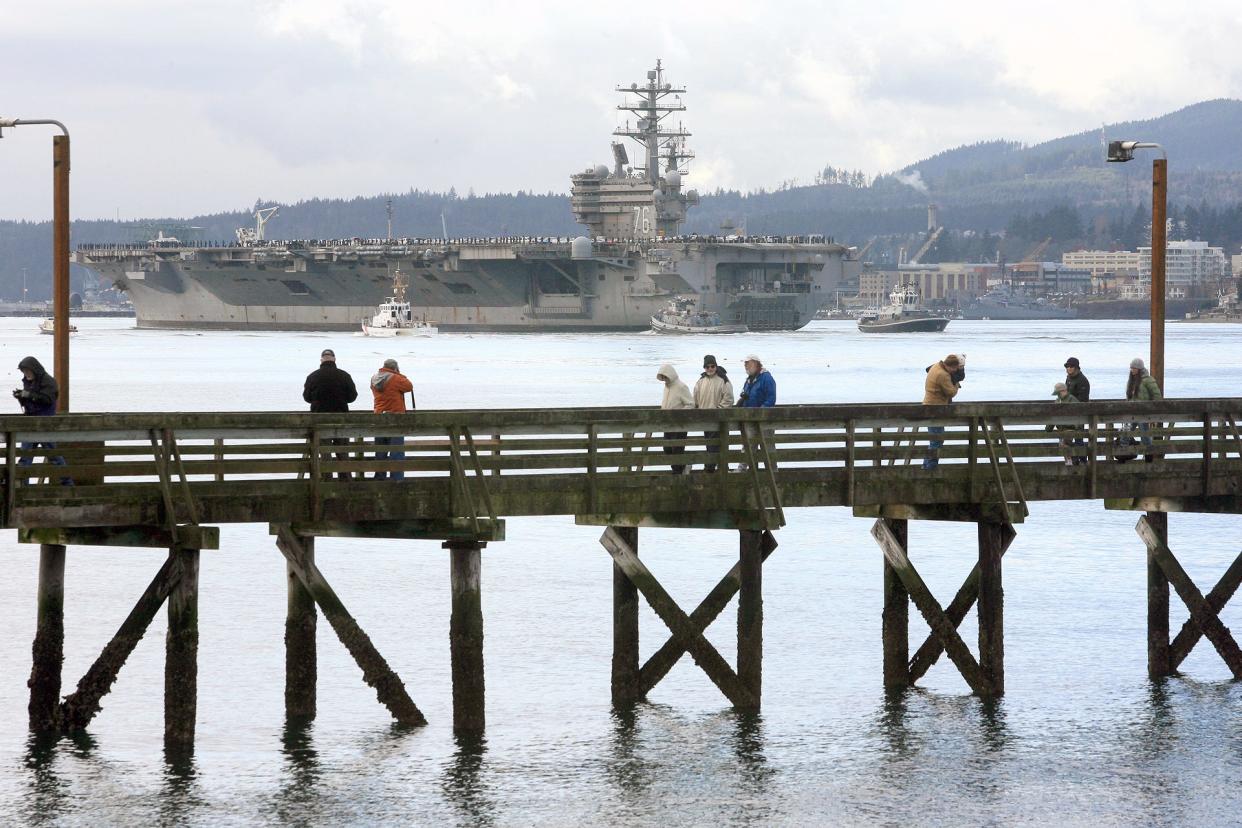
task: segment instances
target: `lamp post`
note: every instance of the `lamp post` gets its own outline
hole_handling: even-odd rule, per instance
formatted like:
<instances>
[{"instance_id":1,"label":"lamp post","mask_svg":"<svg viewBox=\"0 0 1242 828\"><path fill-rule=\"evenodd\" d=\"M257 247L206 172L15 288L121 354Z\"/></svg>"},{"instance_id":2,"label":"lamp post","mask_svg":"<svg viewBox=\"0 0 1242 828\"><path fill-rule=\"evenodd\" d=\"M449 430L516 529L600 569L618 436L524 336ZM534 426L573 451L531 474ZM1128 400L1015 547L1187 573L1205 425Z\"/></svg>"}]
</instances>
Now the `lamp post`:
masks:
<instances>
[{"instance_id":1,"label":"lamp post","mask_svg":"<svg viewBox=\"0 0 1242 828\"><path fill-rule=\"evenodd\" d=\"M60 121L49 119L32 119L0 118L0 129L28 125L50 125L59 128L62 134L53 137L53 297L54 343L53 372L59 387L57 412L66 413L69 408L69 201L70 141L68 129Z\"/></svg>"},{"instance_id":2,"label":"lamp post","mask_svg":"<svg viewBox=\"0 0 1242 828\"><path fill-rule=\"evenodd\" d=\"M1163 147L1157 143L1132 141L1111 141L1108 147L1107 161L1112 162L1125 162L1133 160L1135 149L1157 149L1161 156L1153 161L1153 177L1151 243L1151 285L1150 372L1163 392L1167 394L1164 381L1164 338L1165 330L1167 218L1167 157Z\"/></svg>"}]
</instances>

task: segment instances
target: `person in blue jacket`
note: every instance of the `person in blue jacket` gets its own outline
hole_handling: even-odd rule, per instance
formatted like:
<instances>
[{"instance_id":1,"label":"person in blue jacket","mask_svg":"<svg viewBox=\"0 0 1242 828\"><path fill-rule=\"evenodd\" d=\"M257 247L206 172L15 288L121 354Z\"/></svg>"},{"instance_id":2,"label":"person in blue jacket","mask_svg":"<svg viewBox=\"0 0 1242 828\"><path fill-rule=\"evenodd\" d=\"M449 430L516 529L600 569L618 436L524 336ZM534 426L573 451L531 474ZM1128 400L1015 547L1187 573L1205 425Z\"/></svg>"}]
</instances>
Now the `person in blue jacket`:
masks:
<instances>
[{"instance_id":1,"label":"person in blue jacket","mask_svg":"<svg viewBox=\"0 0 1242 828\"><path fill-rule=\"evenodd\" d=\"M744 366L747 376L738 400L738 407L773 407L776 403L776 385L772 376L763 366L758 356L752 354L745 358Z\"/></svg>"}]
</instances>

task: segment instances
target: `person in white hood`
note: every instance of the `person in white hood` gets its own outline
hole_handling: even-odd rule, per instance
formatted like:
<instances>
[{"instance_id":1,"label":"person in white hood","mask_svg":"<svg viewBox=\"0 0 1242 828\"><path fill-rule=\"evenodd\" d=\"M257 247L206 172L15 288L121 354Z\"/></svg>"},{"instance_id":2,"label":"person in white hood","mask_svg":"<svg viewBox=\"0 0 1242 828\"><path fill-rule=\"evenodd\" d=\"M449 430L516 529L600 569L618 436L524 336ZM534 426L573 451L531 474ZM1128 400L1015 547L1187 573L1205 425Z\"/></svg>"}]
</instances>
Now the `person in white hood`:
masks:
<instances>
[{"instance_id":1,"label":"person in white hood","mask_svg":"<svg viewBox=\"0 0 1242 828\"><path fill-rule=\"evenodd\" d=\"M687 385L680 380L676 371L671 364L666 363L661 365L656 378L665 385L661 406L661 410L694 409L695 405L694 399ZM662 450L667 454L684 454L685 445L673 446L665 445ZM675 439L684 440L689 432L665 432L662 436L666 439ZM673 474L685 473L686 465L671 465Z\"/></svg>"}]
</instances>

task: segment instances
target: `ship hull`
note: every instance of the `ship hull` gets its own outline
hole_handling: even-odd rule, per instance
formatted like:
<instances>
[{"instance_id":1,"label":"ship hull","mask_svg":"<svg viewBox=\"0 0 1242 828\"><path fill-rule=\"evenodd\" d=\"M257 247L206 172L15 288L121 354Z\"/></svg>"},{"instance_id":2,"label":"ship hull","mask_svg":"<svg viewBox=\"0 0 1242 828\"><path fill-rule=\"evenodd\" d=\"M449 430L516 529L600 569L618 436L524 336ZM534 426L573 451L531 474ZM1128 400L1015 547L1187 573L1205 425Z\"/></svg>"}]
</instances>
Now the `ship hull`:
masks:
<instances>
[{"instance_id":1,"label":"ship hull","mask_svg":"<svg viewBox=\"0 0 1242 828\"><path fill-rule=\"evenodd\" d=\"M805 326L854 264L838 244L751 244L603 245L591 256L573 256L568 244L519 245L492 243L447 243L433 249L421 242L363 248L314 248L288 242L272 247L167 248L80 248L76 260L127 293L134 306L139 328L290 331L357 331L390 293L392 269L409 274L412 313L443 331L532 332L642 331L649 329L651 317L676 296L695 296L703 310L719 312L721 320L755 330L795 330Z\"/></svg>"},{"instance_id":2,"label":"ship hull","mask_svg":"<svg viewBox=\"0 0 1242 828\"><path fill-rule=\"evenodd\" d=\"M930 318L911 319L889 322L860 322L857 327L862 333L891 333L940 332L946 328L950 320L942 317L928 317Z\"/></svg>"}]
</instances>

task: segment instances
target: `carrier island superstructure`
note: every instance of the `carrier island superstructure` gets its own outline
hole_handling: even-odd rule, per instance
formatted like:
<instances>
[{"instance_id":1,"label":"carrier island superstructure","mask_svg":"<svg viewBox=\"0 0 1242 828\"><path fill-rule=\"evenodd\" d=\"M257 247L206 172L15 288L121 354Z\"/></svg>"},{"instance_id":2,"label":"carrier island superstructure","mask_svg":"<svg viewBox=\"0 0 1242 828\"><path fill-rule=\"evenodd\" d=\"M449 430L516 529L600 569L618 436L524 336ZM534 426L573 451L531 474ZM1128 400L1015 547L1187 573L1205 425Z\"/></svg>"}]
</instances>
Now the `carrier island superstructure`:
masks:
<instances>
[{"instance_id":1,"label":"carrier island superstructure","mask_svg":"<svg viewBox=\"0 0 1242 828\"><path fill-rule=\"evenodd\" d=\"M683 90L666 81L659 61L643 83L616 88L625 97L618 109L634 117L614 132L615 138L632 140L642 148L641 162L631 166L623 139L613 143L613 166L595 166L572 176L571 204L576 220L588 229L578 238L511 237L454 239L398 238L280 241L263 238L271 210L257 212L255 229L239 230L235 244L197 244L161 237L141 244L82 245L74 259L130 295L139 328L304 330L356 330L390 291L393 271L406 273L414 317L435 323L442 331L595 331L647 329L651 315L674 297L693 297L699 308L754 331L799 329L808 323L841 282L855 274L859 265L846 248L821 237L755 237L683 235L680 230L688 209L698 203L697 192L682 188L690 158L685 129L669 117L684 110Z\"/></svg>"}]
</instances>

